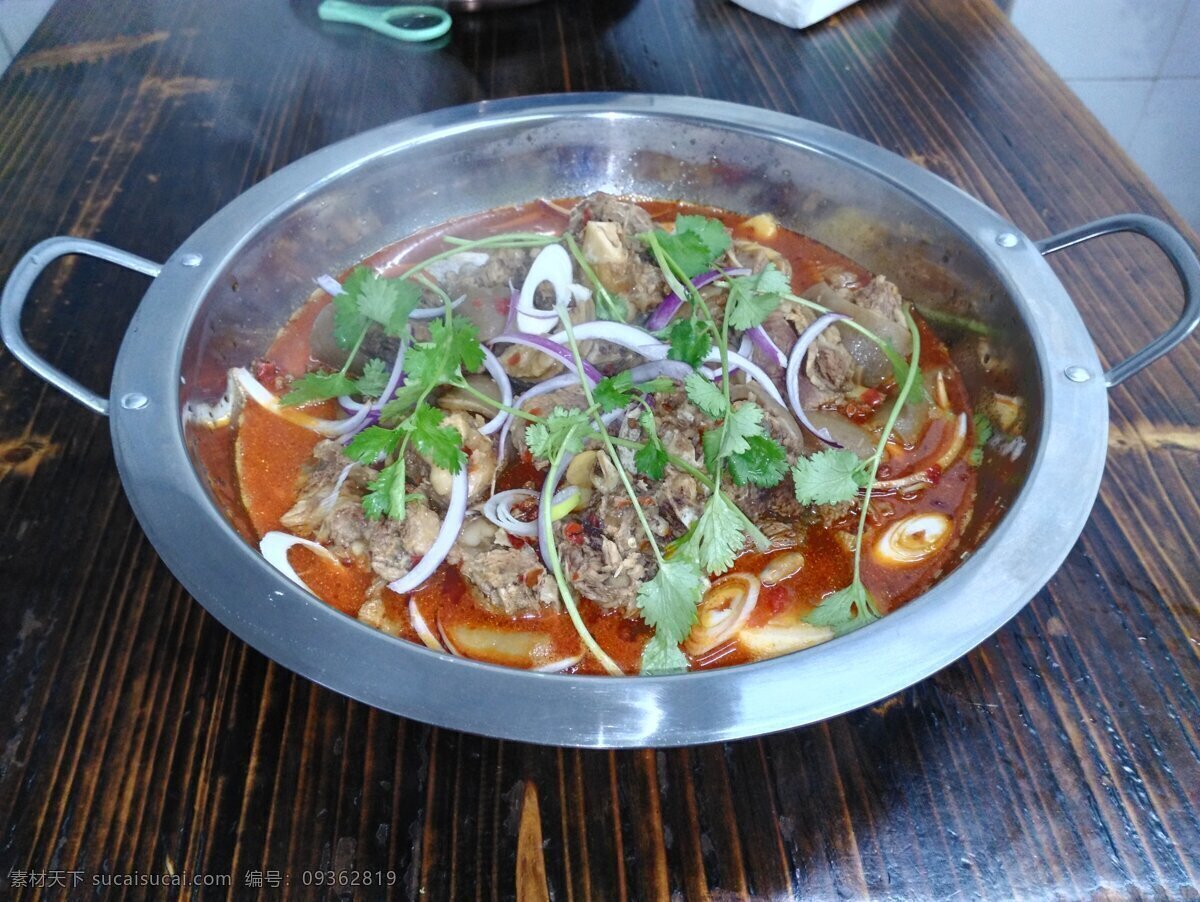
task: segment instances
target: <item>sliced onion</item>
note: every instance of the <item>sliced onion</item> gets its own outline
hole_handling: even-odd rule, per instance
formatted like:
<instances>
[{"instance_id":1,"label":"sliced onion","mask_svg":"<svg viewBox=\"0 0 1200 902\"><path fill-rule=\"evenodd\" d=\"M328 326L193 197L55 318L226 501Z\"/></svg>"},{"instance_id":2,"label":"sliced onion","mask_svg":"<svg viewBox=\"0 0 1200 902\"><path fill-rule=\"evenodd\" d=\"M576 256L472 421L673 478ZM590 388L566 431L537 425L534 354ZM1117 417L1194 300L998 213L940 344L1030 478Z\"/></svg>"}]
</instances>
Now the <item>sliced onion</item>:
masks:
<instances>
[{"instance_id":1,"label":"sliced onion","mask_svg":"<svg viewBox=\"0 0 1200 902\"><path fill-rule=\"evenodd\" d=\"M316 418L300 410L282 405L279 399L264 386L245 368L232 368L230 372L230 379L240 390L266 410L294 424L329 437L337 437L355 429L366 419L366 410L361 411L350 418L331 420Z\"/></svg>"},{"instance_id":2,"label":"sliced onion","mask_svg":"<svg viewBox=\"0 0 1200 902\"><path fill-rule=\"evenodd\" d=\"M663 301L651 314L646 323L646 328L652 331L657 331L665 327L674 316L682 305L684 301L674 291L664 297ZM743 268L736 268L723 271L715 270L697 276L691 280L693 287L697 289L704 287L723 276L742 276L751 274L751 270Z\"/></svg>"},{"instance_id":3,"label":"sliced onion","mask_svg":"<svg viewBox=\"0 0 1200 902\"><path fill-rule=\"evenodd\" d=\"M545 352L556 359L574 373L578 373L574 357L570 349L547 336L518 333L505 333L491 340L490 344L497 344L504 343L520 345ZM583 364L583 373L594 382L598 382L602 377L600 371L594 366L585 360Z\"/></svg>"},{"instance_id":4,"label":"sliced onion","mask_svg":"<svg viewBox=\"0 0 1200 902\"><path fill-rule=\"evenodd\" d=\"M333 563L340 565L340 561L325 547L316 542L279 531L265 533L260 542L260 550L265 559L280 572L293 582L303 588L311 590L295 571L288 559L288 550L298 545L309 548Z\"/></svg>"},{"instance_id":5,"label":"sliced onion","mask_svg":"<svg viewBox=\"0 0 1200 902\"><path fill-rule=\"evenodd\" d=\"M344 466L336 480L330 492L320 501L315 510L312 521L324 520L332 511L337 501L341 489L355 464L351 463Z\"/></svg>"},{"instance_id":6,"label":"sliced onion","mask_svg":"<svg viewBox=\"0 0 1200 902\"><path fill-rule=\"evenodd\" d=\"M762 352L771 360L781 367L786 367L788 358L777 346L761 326L756 326L746 331L745 336ZM739 353L746 354L739 349Z\"/></svg>"},{"instance_id":7,"label":"sliced onion","mask_svg":"<svg viewBox=\"0 0 1200 902\"><path fill-rule=\"evenodd\" d=\"M419 307L415 309L409 314L409 318L413 320L427 320L439 318L445 315L445 305L441 305L430 307ZM465 293L451 302L449 306L451 310L456 310L466 299Z\"/></svg>"},{"instance_id":8,"label":"sliced onion","mask_svg":"<svg viewBox=\"0 0 1200 902\"><path fill-rule=\"evenodd\" d=\"M822 331L834 323L849 318L842 314L830 313L820 317L807 327L798 338L789 355L785 376L785 381L791 408L803 425L813 434L832 447L837 448L843 447L840 443L836 442L828 430L816 427L809 419L802 405L799 393L800 368L807 351Z\"/></svg>"},{"instance_id":9,"label":"sliced onion","mask_svg":"<svg viewBox=\"0 0 1200 902\"><path fill-rule=\"evenodd\" d=\"M657 361L652 361L635 366L628 371L632 381L635 385L661 377L665 377L681 383L694 371L689 365L681 361L665 359Z\"/></svg>"},{"instance_id":10,"label":"sliced onion","mask_svg":"<svg viewBox=\"0 0 1200 902\"><path fill-rule=\"evenodd\" d=\"M890 343L900 356L906 357L911 353L912 347L911 335L907 326L877 312L860 306L847 299L844 294L823 282L804 291L800 296L856 321Z\"/></svg>"},{"instance_id":11,"label":"sliced onion","mask_svg":"<svg viewBox=\"0 0 1200 902\"><path fill-rule=\"evenodd\" d=\"M447 651L436 635L430 628L420 611L415 596L410 596L408 609L410 621L414 629L424 644L432 650L443 652Z\"/></svg>"},{"instance_id":12,"label":"sliced onion","mask_svg":"<svg viewBox=\"0 0 1200 902\"><path fill-rule=\"evenodd\" d=\"M944 473L956 460L964 447L967 431L967 413L959 413L954 430L944 449L941 449L938 457L934 463L907 476L874 482L874 490L903 490L909 488L918 488L932 483L929 470L935 468Z\"/></svg>"},{"instance_id":13,"label":"sliced onion","mask_svg":"<svg viewBox=\"0 0 1200 902\"><path fill-rule=\"evenodd\" d=\"M583 654L582 652L576 655L565 657L561 659L533 667L533 671L544 673L557 673L568 669L578 664L582 660Z\"/></svg>"},{"instance_id":14,"label":"sliced onion","mask_svg":"<svg viewBox=\"0 0 1200 902\"><path fill-rule=\"evenodd\" d=\"M468 463L464 462L457 473L453 475L450 495L446 514L438 534L430 549L410 572L389 584L390 589L399 594L410 592L428 579L447 556L464 524L469 491L468 482Z\"/></svg>"},{"instance_id":15,"label":"sliced onion","mask_svg":"<svg viewBox=\"0 0 1200 902\"><path fill-rule=\"evenodd\" d=\"M748 333L743 333L741 341L736 352L747 359L752 359L754 344L751 340Z\"/></svg>"},{"instance_id":16,"label":"sliced onion","mask_svg":"<svg viewBox=\"0 0 1200 902\"><path fill-rule=\"evenodd\" d=\"M324 273L315 277L314 281L319 287L332 297L338 296L344 293L344 289L340 283L328 273Z\"/></svg>"},{"instance_id":17,"label":"sliced onion","mask_svg":"<svg viewBox=\"0 0 1200 902\"><path fill-rule=\"evenodd\" d=\"M698 619L683 644L686 651L692 655L701 655L734 637L749 618L755 607L760 593L761 583L757 576L746 573L732 573L713 582L698 606ZM723 604L731 591L736 591L737 583L741 584L740 594L730 603Z\"/></svg>"},{"instance_id":18,"label":"sliced onion","mask_svg":"<svg viewBox=\"0 0 1200 902\"><path fill-rule=\"evenodd\" d=\"M778 389L768 375L759 367L747 358L736 352L729 351L727 355L729 366L731 372L740 370L756 382L775 400L782 406L785 404L784 400ZM714 349L704 361L720 363L720 354Z\"/></svg>"},{"instance_id":19,"label":"sliced onion","mask_svg":"<svg viewBox=\"0 0 1200 902\"><path fill-rule=\"evenodd\" d=\"M500 401L504 406L512 407L513 395L511 382L507 373L498 359L488 348L481 346L484 357L484 367L496 382L500 390ZM483 435L490 435L500 429L510 419L510 414L504 410L498 410L496 414L478 430Z\"/></svg>"},{"instance_id":20,"label":"sliced onion","mask_svg":"<svg viewBox=\"0 0 1200 902\"><path fill-rule=\"evenodd\" d=\"M628 324L597 320L574 326L572 331L577 341L602 340L624 347L652 360L661 360L667 357L669 346L645 330ZM556 343L567 344L567 337L565 331L559 331L548 337Z\"/></svg>"},{"instance_id":21,"label":"sliced onion","mask_svg":"<svg viewBox=\"0 0 1200 902\"><path fill-rule=\"evenodd\" d=\"M544 334L553 330L553 322L543 316L544 312L534 307L534 293L542 283L549 283L555 292L555 308L566 308L572 297L573 266L569 252L559 244L551 244L543 248L535 258L523 283L517 301L516 323L519 330L529 334Z\"/></svg>"},{"instance_id":22,"label":"sliced onion","mask_svg":"<svg viewBox=\"0 0 1200 902\"><path fill-rule=\"evenodd\" d=\"M485 501L481 509L485 517L496 526L511 534L528 538L536 537L538 526L537 521L526 521L516 518L511 509L514 504L521 500L537 500L538 494L532 490L522 489L514 489L494 494Z\"/></svg>"}]
</instances>

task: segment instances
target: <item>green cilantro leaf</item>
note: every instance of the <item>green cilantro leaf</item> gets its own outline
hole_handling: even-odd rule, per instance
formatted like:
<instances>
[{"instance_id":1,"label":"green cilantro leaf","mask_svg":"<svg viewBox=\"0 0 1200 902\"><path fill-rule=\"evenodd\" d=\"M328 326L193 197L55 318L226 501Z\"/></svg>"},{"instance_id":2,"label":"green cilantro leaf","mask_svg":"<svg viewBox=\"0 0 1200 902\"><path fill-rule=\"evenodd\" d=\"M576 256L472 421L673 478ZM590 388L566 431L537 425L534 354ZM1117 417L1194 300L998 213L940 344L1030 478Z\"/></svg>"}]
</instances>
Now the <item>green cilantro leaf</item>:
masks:
<instances>
[{"instance_id":1,"label":"green cilantro leaf","mask_svg":"<svg viewBox=\"0 0 1200 902\"><path fill-rule=\"evenodd\" d=\"M601 379L592 390L594 399L605 413L622 409L630 403L633 385L631 373L627 370L619 373L615 376L608 376Z\"/></svg>"},{"instance_id":2,"label":"green cilantro leaf","mask_svg":"<svg viewBox=\"0 0 1200 902\"><path fill-rule=\"evenodd\" d=\"M361 499L365 516L371 520L377 520L386 515L398 520L404 519L404 500L405 468L404 458L400 457L390 465L381 470L368 485L369 492ZM398 481L399 487L399 505L394 504L394 498Z\"/></svg>"},{"instance_id":3,"label":"green cilantro leaf","mask_svg":"<svg viewBox=\"0 0 1200 902\"><path fill-rule=\"evenodd\" d=\"M739 454L733 454L728 458L729 474L736 485L743 486L749 483L765 488L773 487L781 481L788 471L787 455L784 449L778 442L764 435L747 437L748 450Z\"/></svg>"},{"instance_id":4,"label":"green cilantro leaf","mask_svg":"<svg viewBox=\"0 0 1200 902\"><path fill-rule=\"evenodd\" d=\"M397 422L407 416L413 406L421 399L425 392L425 387L417 382L407 382L395 390L392 399L383 405L380 411L380 421L385 422Z\"/></svg>"},{"instance_id":5,"label":"green cilantro leaf","mask_svg":"<svg viewBox=\"0 0 1200 902\"><path fill-rule=\"evenodd\" d=\"M360 314L385 327L390 321L392 313L399 297L399 289L396 281L383 278L372 272L361 284L358 294L358 306Z\"/></svg>"},{"instance_id":6,"label":"green cilantro leaf","mask_svg":"<svg viewBox=\"0 0 1200 902\"><path fill-rule=\"evenodd\" d=\"M968 456L968 461L971 466L977 467L981 465L983 460L984 447L994 434L994 426L988 417L981 413L976 413L973 418L975 438L974 446Z\"/></svg>"},{"instance_id":7,"label":"green cilantro leaf","mask_svg":"<svg viewBox=\"0 0 1200 902\"><path fill-rule=\"evenodd\" d=\"M531 424L526 430L526 442L531 453L536 457L551 461L558 453L576 453L582 450L584 441L593 434L591 422L587 414L579 410L556 407L543 422Z\"/></svg>"},{"instance_id":8,"label":"green cilantro leaf","mask_svg":"<svg viewBox=\"0 0 1200 902\"><path fill-rule=\"evenodd\" d=\"M681 319L673 324L668 333L669 348L668 355L669 359L682 361L696 369L708 355L712 347L707 331L702 323L689 319Z\"/></svg>"},{"instance_id":9,"label":"green cilantro leaf","mask_svg":"<svg viewBox=\"0 0 1200 902\"><path fill-rule=\"evenodd\" d=\"M346 448L346 455L353 460L364 465L370 465L381 457L385 457L393 453L399 444L401 437L400 431L395 429L388 429L377 426L370 426L358 433Z\"/></svg>"},{"instance_id":10,"label":"green cilantro leaf","mask_svg":"<svg viewBox=\"0 0 1200 902\"><path fill-rule=\"evenodd\" d=\"M836 636L840 636L880 619L880 614L865 587L860 581L856 580L848 586L825 597L817 607L804 619L811 625L831 628Z\"/></svg>"},{"instance_id":11,"label":"green cilantro leaf","mask_svg":"<svg viewBox=\"0 0 1200 902\"><path fill-rule=\"evenodd\" d=\"M379 398L386 387L390 377L390 368L386 362L378 358L371 358L364 366L362 374L355 382L355 386L357 393L366 398Z\"/></svg>"},{"instance_id":12,"label":"green cilantro leaf","mask_svg":"<svg viewBox=\"0 0 1200 902\"><path fill-rule=\"evenodd\" d=\"M791 288L787 276L775 268L774 264L769 264L757 274L731 278L728 299L725 310L728 325L735 330L744 330L760 326L782 301L782 295L790 292Z\"/></svg>"},{"instance_id":13,"label":"green cilantro leaf","mask_svg":"<svg viewBox=\"0 0 1200 902\"><path fill-rule=\"evenodd\" d=\"M657 433L655 419L651 411L647 410L642 413L639 421L646 438L646 444L636 452L634 459L635 467L639 473L654 481L661 480L665 474L665 469L668 462L668 456Z\"/></svg>"},{"instance_id":14,"label":"green cilantro leaf","mask_svg":"<svg viewBox=\"0 0 1200 902\"><path fill-rule=\"evenodd\" d=\"M448 328L442 320L431 320L429 327L431 337L430 341L418 343L407 353L405 361L406 384L433 386L453 381L459 377L460 371L475 372L482 366L484 358L482 347L477 339L477 327L466 318L456 317Z\"/></svg>"},{"instance_id":15,"label":"green cilantro leaf","mask_svg":"<svg viewBox=\"0 0 1200 902\"><path fill-rule=\"evenodd\" d=\"M412 414L400 428L411 433L412 442L417 452L428 459L433 465L448 471L453 474L457 474L466 462L466 455L462 450L463 437L454 427L440 425L445 417L443 411L423 403L418 405Z\"/></svg>"},{"instance_id":16,"label":"green cilantro leaf","mask_svg":"<svg viewBox=\"0 0 1200 902\"><path fill-rule=\"evenodd\" d=\"M718 419L724 418L729 408L728 403L719 387L699 372L693 372L685 379L685 387L688 398L696 406L709 416Z\"/></svg>"},{"instance_id":17,"label":"green cilantro leaf","mask_svg":"<svg viewBox=\"0 0 1200 902\"><path fill-rule=\"evenodd\" d=\"M363 286L367 280L375 276L374 270L365 266L357 266L342 285L343 293L334 297L332 302L334 306L334 337L339 347L348 348L352 347L368 324L368 319L359 311L359 295Z\"/></svg>"},{"instance_id":18,"label":"green cilantro leaf","mask_svg":"<svg viewBox=\"0 0 1200 902\"><path fill-rule=\"evenodd\" d=\"M732 409L726 418L723 430L719 430L720 440L718 454L723 457L744 453L749 449L748 438L763 434L762 420L764 415L762 408L751 402L745 402Z\"/></svg>"},{"instance_id":19,"label":"green cilantro leaf","mask_svg":"<svg viewBox=\"0 0 1200 902\"><path fill-rule=\"evenodd\" d=\"M640 382L635 385L637 389L647 395L670 391L675 388L675 381L668 377L662 376L644 382Z\"/></svg>"},{"instance_id":20,"label":"green cilantro leaf","mask_svg":"<svg viewBox=\"0 0 1200 902\"><path fill-rule=\"evenodd\" d=\"M720 221L701 216L681 215L676 217L674 233L667 233L662 230L655 230L652 234L660 247L689 279L712 269L716 261L730 246L730 236ZM647 235L637 236L645 243L650 244Z\"/></svg>"},{"instance_id":21,"label":"green cilantro leaf","mask_svg":"<svg viewBox=\"0 0 1200 902\"><path fill-rule=\"evenodd\" d=\"M356 391L355 382L342 373L328 373L314 372L305 374L292 382L291 389L282 399L282 405L291 406L352 394Z\"/></svg>"},{"instance_id":22,"label":"green cilantro leaf","mask_svg":"<svg viewBox=\"0 0 1200 902\"><path fill-rule=\"evenodd\" d=\"M667 641L662 633L656 632L643 649L640 668L641 675L648 676L684 672L688 669L688 660L677 644Z\"/></svg>"},{"instance_id":23,"label":"green cilantro leaf","mask_svg":"<svg viewBox=\"0 0 1200 902\"><path fill-rule=\"evenodd\" d=\"M858 495L858 490L866 485L868 478L867 467L870 461L861 461L852 451L827 449L806 458L798 459L792 470L796 499L803 504L833 504L853 500Z\"/></svg>"},{"instance_id":24,"label":"green cilantro leaf","mask_svg":"<svg viewBox=\"0 0 1200 902\"><path fill-rule=\"evenodd\" d=\"M715 492L710 497L703 512L695 525L695 529L689 543L704 570L713 575L722 573L731 567L737 554L741 551L745 543L742 518L737 508L720 492Z\"/></svg>"},{"instance_id":25,"label":"green cilantro leaf","mask_svg":"<svg viewBox=\"0 0 1200 902\"><path fill-rule=\"evenodd\" d=\"M637 594L637 604L646 623L656 629L656 634L662 637L659 641L665 644L678 644L688 635L697 618L697 606L707 585L704 574L694 561L686 557L677 556L665 561L653 578L641 584Z\"/></svg>"}]
</instances>

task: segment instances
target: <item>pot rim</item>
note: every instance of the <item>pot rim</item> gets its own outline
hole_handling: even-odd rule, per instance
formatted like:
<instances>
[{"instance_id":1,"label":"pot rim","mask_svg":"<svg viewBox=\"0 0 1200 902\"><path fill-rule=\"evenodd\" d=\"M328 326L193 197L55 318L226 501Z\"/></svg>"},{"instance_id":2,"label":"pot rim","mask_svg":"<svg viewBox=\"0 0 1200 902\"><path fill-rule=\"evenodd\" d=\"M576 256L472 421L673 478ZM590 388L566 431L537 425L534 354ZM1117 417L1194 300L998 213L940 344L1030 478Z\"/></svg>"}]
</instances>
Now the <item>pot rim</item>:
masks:
<instances>
[{"instance_id":1,"label":"pot rim","mask_svg":"<svg viewBox=\"0 0 1200 902\"><path fill-rule=\"evenodd\" d=\"M1102 372L1095 349L1074 304L1031 240L997 214L950 183L873 144L808 120L727 102L658 95L581 94L527 97L465 105L416 116L346 139L294 162L244 193L215 214L178 248L142 300L123 341L114 372L112 397L139 392L148 402L136 410L113 404L111 429L119 472L138 519L169 568L201 604L236 635L283 666L342 694L420 721L500 738L579 747L680 746L763 734L819 721L885 698L932 674L980 644L1018 612L1058 570L1088 518L1104 470L1108 411L1103 380L1072 382L1063 373L1071 365ZM372 160L454 135L555 118L651 117L721 128L833 157L891 185L959 229L1000 277L1029 330L1044 393L1041 432L1026 483L978 551L923 595L878 622L822 646L757 663L681 675L618 678L535 673L451 657L384 634L332 608L287 580L242 539L218 510L189 459L183 434L179 385L185 342L204 296L246 242L298 201ZM1017 236L1001 246L1000 234ZM183 264L197 254L201 265Z\"/></svg>"}]
</instances>

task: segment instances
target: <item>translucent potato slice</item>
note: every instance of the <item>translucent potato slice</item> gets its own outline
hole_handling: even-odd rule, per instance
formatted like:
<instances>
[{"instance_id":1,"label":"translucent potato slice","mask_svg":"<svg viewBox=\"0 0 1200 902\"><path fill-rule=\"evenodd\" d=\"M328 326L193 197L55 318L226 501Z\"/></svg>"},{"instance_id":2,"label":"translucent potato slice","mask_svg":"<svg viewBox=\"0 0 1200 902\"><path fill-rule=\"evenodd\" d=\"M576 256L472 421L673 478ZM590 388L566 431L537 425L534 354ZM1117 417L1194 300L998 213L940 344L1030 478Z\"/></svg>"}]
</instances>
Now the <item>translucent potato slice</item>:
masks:
<instances>
[{"instance_id":1,"label":"translucent potato slice","mask_svg":"<svg viewBox=\"0 0 1200 902\"><path fill-rule=\"evenodd\" d=\"M751 628L743 628L738 635L738 642L744 649L756 658L766 658L779 656L811 647L833 639L834 633L831 628L815 626L801 620L789 623L770 622L761 627Z\"/></svg>"}]
</instances>

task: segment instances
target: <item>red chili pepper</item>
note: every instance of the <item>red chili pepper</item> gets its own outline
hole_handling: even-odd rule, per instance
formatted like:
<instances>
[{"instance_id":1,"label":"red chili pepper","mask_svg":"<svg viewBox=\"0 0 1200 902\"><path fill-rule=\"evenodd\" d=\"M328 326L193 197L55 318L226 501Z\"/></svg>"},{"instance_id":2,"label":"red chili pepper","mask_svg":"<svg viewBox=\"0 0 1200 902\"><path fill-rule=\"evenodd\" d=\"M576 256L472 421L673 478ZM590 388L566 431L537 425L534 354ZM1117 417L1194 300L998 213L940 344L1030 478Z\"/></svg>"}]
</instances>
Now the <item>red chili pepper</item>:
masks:
<instances>
[{"instance_id":1,"label":"red chili pepper","mask_svg":"<svg viewBox=\"0 0 1200 902\"><path fill-rule=\"evenodd\" d=\"M583 525L576 521L572 521L563 527L563 534L566 539L577 545L582 545L584 541L584 530Z\"/></svg>"}]
</instances>

